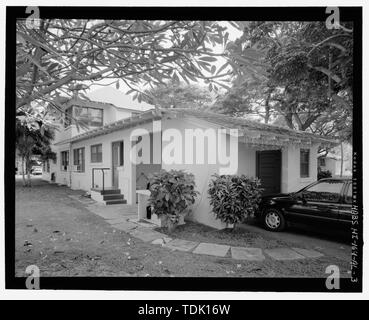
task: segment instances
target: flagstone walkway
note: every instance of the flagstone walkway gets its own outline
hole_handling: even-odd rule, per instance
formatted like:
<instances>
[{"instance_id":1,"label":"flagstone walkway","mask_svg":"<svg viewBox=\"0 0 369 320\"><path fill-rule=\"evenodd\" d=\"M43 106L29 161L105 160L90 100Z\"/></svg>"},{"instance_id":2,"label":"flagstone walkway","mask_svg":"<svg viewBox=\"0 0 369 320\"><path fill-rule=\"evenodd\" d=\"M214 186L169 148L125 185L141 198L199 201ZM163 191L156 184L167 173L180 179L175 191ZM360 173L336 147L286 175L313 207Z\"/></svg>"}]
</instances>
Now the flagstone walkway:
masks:
<instances>
[{"instance_id":1,"label":"flagstone walkway","mask_svg":"<svg viewBox=\"0 0 369 320\"><path fill-rule=\"evenodd\" d=\"M198 242L180 239L174 239L165 234L152 230L158 226L151 223L137 220L137 206L128 205L124 205L107 206L98 204L92 200L87 199L82 201L87 205L87 209L93 213L98 215L104 219L114 228L125 232L136 238L153 245L161 246L169 250L177 251L190 252L194 254L205 255L220 257L226 257L230 251L231 258L236 260L259 261L263 261L267 256L275 260L292 260L318 258L323 256L323 254L315 250L300 248L293 248L285 247L269 249L242 247L237 247L226 245L222 245L214 243L208 243Z\"/></svg>"}]
</instances>

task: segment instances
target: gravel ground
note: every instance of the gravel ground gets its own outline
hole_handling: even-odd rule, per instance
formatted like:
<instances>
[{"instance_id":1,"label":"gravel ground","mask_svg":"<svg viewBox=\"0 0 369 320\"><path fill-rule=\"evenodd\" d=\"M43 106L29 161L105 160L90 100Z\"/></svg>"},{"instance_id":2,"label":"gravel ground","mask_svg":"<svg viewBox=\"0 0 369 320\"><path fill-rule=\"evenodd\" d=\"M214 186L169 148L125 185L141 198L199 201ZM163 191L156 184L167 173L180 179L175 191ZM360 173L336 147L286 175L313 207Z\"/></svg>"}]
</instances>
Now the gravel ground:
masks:
<instances>
[{"instance_id":1,"label":"gravel ground","mask_svg":"<svg viewBox=\"0 0 369 320\"><path fill-rule=\"evenodd\" d=\"M266 249L285 247L291 244L279 239L275 239L267 235L261 235L260 233L250 232L236 228L235 230L229 229L219 230L203 225L187 221L185 225L177 226L177 227L174 233L176 237L189 240L203 242L210 242L235 246L254 247ZM170 235L165 228L156 228L157 231Z\"/></svg>"},{"instance_id":2,"label":"gravel ground","mask_svg":"<svg viewBox=\"0 0 369 320\"><path fill-rule=\"evenodd\" d=\"M15 256L16 276L25 276L26 266L34 264L40 268L41 276L145 276L214 277L325 277L325 267L331 264L339 265L344 274L349 268L349 261L326 256L318 259L308 259L284 262L273 260L267 257L264 262L249 262L233 260L229 257L219 258L169 250L131 238L129 234L114 229L101 218L87 210L87 204L71 198L67 195L79 195L84 192L73 191L68 188L47 184L36 180L32 188L23 188L17 181L16 196L16 252ZM226 243L241 246L255 246L266 248L289 246L284 241L261 238L257 235L243 233L230 236L225 232L216 232L210 228L205 232L196 233L196 224L189 224L176 230L176 237L197 241Z\"/></svg>"}]
</instances>

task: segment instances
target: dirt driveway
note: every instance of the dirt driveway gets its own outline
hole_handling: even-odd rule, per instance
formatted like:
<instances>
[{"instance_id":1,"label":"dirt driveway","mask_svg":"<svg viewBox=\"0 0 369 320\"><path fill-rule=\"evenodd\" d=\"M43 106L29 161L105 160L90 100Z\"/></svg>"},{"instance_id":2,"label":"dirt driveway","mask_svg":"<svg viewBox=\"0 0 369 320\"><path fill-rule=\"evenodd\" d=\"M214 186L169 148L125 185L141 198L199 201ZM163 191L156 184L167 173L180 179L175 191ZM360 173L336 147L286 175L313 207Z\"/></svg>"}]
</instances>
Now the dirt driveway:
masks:
<instances>
[{"instance_id":1,"label":"dirt driveway","mask_svg":"<svg viewBox=\"0 0 369 320\"><path fill-rule=\"evenodd\" d=\"M299 225L290 226L290 227L282 232L271 232L264 229L260 226L253 222L253 223L240 225L240 228L248 232L258 233L261 236L265 238L270 238L276 241L283 241L294 245L295 246L302 246L308 249L316 249L328 256L335 257L346 261L351 255L351 247L349 244L348 236L342 233L340 234L335 234L334 230L316 230L316 227L310 227Z\"/></svg>"},{"instance_id":2,"label":"dirt driveway","mask_svg":"<svg viewBox=\"0 0 369 320\"><path fill-rule=\"evenodd\" d=\"M276 261L268 258L261 262L253 261L238 261L228 257L222 258L198 255L185 252L173 251L134 239L129 234L113 228L103 219L88 210L88 202L78 201L78 197L83 192L73 191L68 188L48 184L35 179L33 188L24 188L17 182L16 195L16 252L15 256L16 276L24 276L26 267L33 264L40 268L41 276L131 276L232 277L324 277L326 265L333 264L339 265L343 273L347 273L350 267L348 258L328 255L317 259L308 259L292 261Z\"/></svg>"}]
</instances>

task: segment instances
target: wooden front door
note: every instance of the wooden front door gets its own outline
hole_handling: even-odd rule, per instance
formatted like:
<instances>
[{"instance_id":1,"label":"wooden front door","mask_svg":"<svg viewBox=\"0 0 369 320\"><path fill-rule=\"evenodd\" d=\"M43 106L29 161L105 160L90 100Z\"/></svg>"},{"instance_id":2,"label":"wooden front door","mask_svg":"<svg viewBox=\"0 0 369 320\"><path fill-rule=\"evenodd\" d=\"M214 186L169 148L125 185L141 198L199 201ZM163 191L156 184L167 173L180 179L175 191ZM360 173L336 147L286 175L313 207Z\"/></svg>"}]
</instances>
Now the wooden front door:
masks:
<instances>
[{"instance_id":1,"label":"wooden front door","mask_svg":"<svg viewBox=\"0 0 369 320\"><path fill-rule=\"evenodd\" d=\"M113 142L112 145L112 185L114 188L118 188L119 184L119 180L118 167L123 165L123 141L119 141L117 142Z\"/></svg>"},{"instance_id":2,"label":"wooden front door","mask_svg":"<svg viewBox=\"0 0 369 320\"><path fill-rule=\"evenodd\" d=\"M269 151L258 151L256 155L257 159L256 163L257 163L256 173L257 177L261 180L261 185L263 189L264 187L263 195L266 195L276 193L280 193L281 189L281 150L271 150Z\"/></svg>"}]
</instances>

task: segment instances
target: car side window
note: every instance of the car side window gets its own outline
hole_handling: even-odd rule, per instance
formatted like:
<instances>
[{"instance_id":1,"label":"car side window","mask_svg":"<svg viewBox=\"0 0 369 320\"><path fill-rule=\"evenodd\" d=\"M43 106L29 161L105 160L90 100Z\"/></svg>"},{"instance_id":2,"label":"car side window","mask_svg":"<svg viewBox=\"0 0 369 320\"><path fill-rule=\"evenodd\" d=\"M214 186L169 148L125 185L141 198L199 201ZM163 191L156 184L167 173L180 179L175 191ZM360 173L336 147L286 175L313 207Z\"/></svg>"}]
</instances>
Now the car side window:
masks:
<instances>
[{"instance_id":1,"label":"car side window","mask_svg":"<svg viewBox=\"0 0 369 320\"><path fill-rule=\"evenodd\" d=\"M350 204L352 204L352 183L349 183L345 197L345 203Z\"/></svg>"},{"instance_id":2,"label":"car side window","mask_svg":"<svg viewBox=\"0 0 369 320\"><path fill-rule=\"evenodd\" d=\"M303 195L306 200L314 201L331 202L338 202L340 197L341 192L345 182L334 180L329 180L327 181L322 181L308 188L303 191Z\"/></svg>"}]
</instances>

